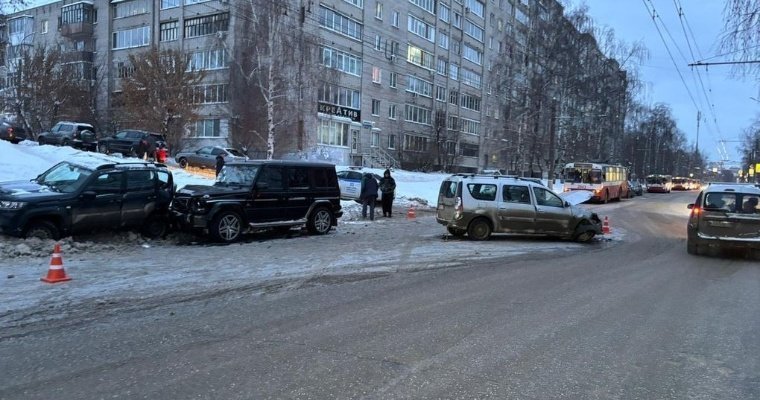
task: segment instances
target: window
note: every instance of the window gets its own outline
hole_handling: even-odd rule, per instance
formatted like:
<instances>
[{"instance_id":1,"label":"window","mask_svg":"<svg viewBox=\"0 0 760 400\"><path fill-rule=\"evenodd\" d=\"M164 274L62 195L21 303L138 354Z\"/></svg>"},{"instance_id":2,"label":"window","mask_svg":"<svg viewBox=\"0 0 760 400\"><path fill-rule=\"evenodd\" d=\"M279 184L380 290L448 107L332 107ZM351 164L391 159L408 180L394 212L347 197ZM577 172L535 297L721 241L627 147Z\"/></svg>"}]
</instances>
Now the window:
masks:
<instances>
[{"instance_id":1,"label":"window","mask_svg":"<svg viewBox=\"0 0 760 400\"><path fill-rule=\"evenodd\" d=\"M443 32L439 32L438 37L438 44L441 48L446 49L450 48L449 47L449 37L447 33Z\"/></svg>"},{"instance_id":2,"label":"window","mask_svg":"<svg viewBox=\"0 0 760 400\"><path fill-rule=\"evenodd\" d=\"M362 8L363 6L363 0L344 0L344 1L353 5L359 8Z\"/></svg>"},{"instance_id":3,"label":"window","mask_svg":"<svg viewBox=\"0 0 760 400\"><path fill-rule=\"evenodd\" d=\"M228 67L227 52L223 49L210 49L191 53L189 56L188 65L188 70L209 70L226 68Z\"/></svg>"},{"instance_id":4,"label":"window","mask_svg":"<svg viewBox=\"0 0 760 400\"><path fill-rule=\"evenodd\" d=\"M362 24L354 20L323 5L321 5L319 11L319 22L321 26L327 29L360 41L362 40Z\"/></svg>"},{"instance_id":5,"label":"window","mask_svg":"<svg viewBox=\"0 0 760 400\"><path fill-rule=\"evenodd\" d=\"M441 21L448 23L450 22L450 10L448 6L444 4L439 4L439 12L438 14Z\"/></svg>"},{"instance_id":6,"label":"window","mask_svg":"<svg viewBox=\"0 0 760 400\"><path fill-rule=\"evenodd\" d=\"M454 116L449 116L447 120L447 129L449 129L455 131L459 131L461 128L461 123L458 117Z\"/></svg>"},{"instance_id":7,"label":"window","mask_svg":"<svg viewBox=\"0 0 760 400\"><path fill-rule=\"evenodd\" d=\"M451 90L450 92L449 99L449 103L453 105L458 105L459 103L459 92L457 91Z\"/></svg>"},{"instance_id":8,"label":"window","mask_svg":"<svg viewBox=\"0 0 760 400\"><path fill-rule=\"evenodd\" d=\"M362 67L362 61L360 57L352 54L328 47L324 47L322 50L322 64L328 67L356 76L360 76Z\"/></svg>"},{"instance_id":9,"label":"window","mask_svg":"<svg viewBox=\"0 0 760 400\"><path fill-rule=\"evenodd\" d=\"M479 127L480 123L478 121L461 118L461 132L474 135L478 135L479 133Z\"/></svg>"},{"instance_id":10,"label":"window","mask_svg":"<svg viewBox=\"0 0 760 400\"><path fill-rule=\"evenodd\" d=\"M465 143L460 143L459 149L462 156L469 157L478 157L479 153L479 147L477 144ZM495 199L495 192L494 194L494 198L490 200ZM494 189L495 191L495 184Z\"/></svg>"},{"instance_id":11,"label":"window","mask_svg":"<svg viewBox=\"0 0 760 400\"><path fill-rule=\"evenodd\" d=\"M410 14L408 17L408 28L409 32L413 33L431 42L435 42L435 29L431 26L426 23L422 20Z\"/></svg>"},{"instance_id":12,"label":"window","mask_svg":"<svg viewBox=\"0 0 760 400\"><path fill-rule=\"evenodd\" d=\"M478 200L487 201L494 201L496 198L497 185L493 184L479 184L471 183L467 184L467 188L470 193L474 199ZM469 145L467 144L462 144L462 147Z\"/></svg>"},{"instance_id":13,"label":"window","mask_svg":"<svg viewBox=\"0 0 760 400\"><path fill-rule=\"evenodd\" d=\"M538 206L547 206L563 208L564 207L564 203L561 198L546 189L538 187L533 187L533 193L536 198L536 202Z\"/></svg>"},{"instance_id":14,"label":"window","mask_svg":"<svg viewBox=\"0 0 760 400\"><path fill-rule=\"evenodd\" d=\"M442 86L436 86L435 99L438 101L445 102L446 100L446 88Z\"/></svg>"},{"instance_id":15,"label":"window","mask_svg":"<svg viewBox=\"0 0 760 400\"><path fill-rule=\"evenodd\" d=\"M154 171L148 170L134 170L132 171L126 171L126 187L127 191L149 191L155 189L155 175Z\"/></svg>"},{"instance_id":16,"label":"window","mask_svg":"<svg viewBox=\"0 0 760 400\"><path fill-rule=\"evenodd\" d=\"M408 47L407 62L429 69L434 69L434 58L432 54L427 52L420 48L410 44Z\"/></svg>"},{"instance_id":17,"label":"window","mask_svg":"<svg viewBox=\"0 0 760 400\"><path fill-rule=\"evenodd\" d=\"M389 134L388 137L388 149L395 149L396 145L396 135L394 134Z\"/></svg>"},{"instance_id":18,"label":"window","mask_svg":"<svg viewBox=\"0 0 760 400\"><path fill-rule=\"evenodd\" d=\"M518 9L515 10L515 19L522 24L527 26L528 24L528 18L526 14L518 8Z\"/></svg>"},{"instance_id":19,"label":"window","mask_svg":"<svg viewBox=\"0 0 760 400\"><path fill-rule=\"evenodd\" d=\"M399 26L399 12L394 10L392 14L392 26L398 28Z\"/></svg>"},{"instance_id":20,"label":"window","mask_svg":"<svg viewBox=\"0 0 760 400\"><path fill-rule=\"evenodd\" d=\"M383 3L382 3L378 1L376 4L375 13L375 18L382 20L383 18Z\"/></svg>"},{"instance_id":21,"label":"window","mask_svg":"<svg viewBox=\"0 0 760 400\"><path fill-rule=\"evenodd\" d=\"M380 143L380 132L377 130L373 130L371 133L371 147L379 147Z\"/></svg>"},{"instance_id":22,"label":"window","mask_svg":"<svg viewBox=\"0 0 760 400\"><path fill-rule=\"evenodd\" d=\"M373 116L379 116L380 112L380 100L374 99L372 99L371 102L371 112Z\"/></svg>"},{"instance_id":23,"label":"window","mask_svg":"<svg viewBox=\"0 0 760 400\"><path fill-rule=\"evenodd\" d=\"M462 15L457 12L455 12L454 15L453 25L457 28L460 28L461 30L462 20Z\"/></svg>"},{"instance_id":24,"label":"window","mask_svg":"<svg viewBox=\"0 0 760 400\"><path fill-rule=\"evenodd\" d=\"M468 8L470 12L482 18L484 17L484 3L479 0L466 0L465 6Z\"/></svg>"},{"instance_id":25,"label":"window","mask_svg":"<svg viewBox=\"0 0 760 400\"><path fill-rule=\"evenodd\" d=\"M187 19L184 22L184 38L190 38L213 34L220 31L227 31L229 23L229 13L222 13L217 14Z\"/></svg>"},{"instance_id":26,"label":"window","mask_svg":"<svg viewBox=\"0 0 760 400\"><path fill-rule=\"evenodd\" d=\"M458 80L459 74L459 67L458 65L454 63L450 63L449 66L449 76L454 80Z\"/></svg>"},{"instance_id":27,"label":"window","mask_svg":"<svg viewBox=\"0 0 760 400\"><path fill-rule=\"evenodd\" d=\"M482 78L480 74L466 68L462 68L460 72L461 72L461 80L463 84L479 89L481 88L482 84Z\"/></svg>"},{"instance_id":28,"label":"window","mask_svg":"<svg viewBox=\"0 0 760 400\"><path fill-rule=\"evenodd\" d=\"M42 21L41 22L40 31L43 35L44 34L48 33L49 27L49 22L48 20L44 20Z\"/></svg>"},{"instance_id":29,"label":"window","mask_svg":"<svg viewBox=\"0 0 760 400\"><path fill-rule=\"evenodd\" d=\"M102 194L115 194L121 192L122 180L123 172L112 172L108 173L103 173L99 176L87 186L87 191L92 191L99 195Z\"/></svg>"},{"instance_id":30,"label":"window","mask_svg":"<svg viewBox=\"0 0 760 400\"><path fill-rule=\"evenodd\" d=\"M161 10L180 6L180 1L182 0L161 0L160 7Z\"/></svg>"},{"instance_id":31,"label":"window","mask_svg":"<svg viewBox=\"0 0 760 400\"><path fill-rule=\"evenodd\" d=\"M178 38L178 28L179 26L178 21L171 21L167 22L162 22L160 25L160 41L163 42L177 40Z\"/></svg>"},{"instance_id":32,"label":"window","mask_svg":"<svg viewBox=\"0 0 760 400\"><path fill-rule=\"evenodd\" d=\"M411 3L415 5L432 14L434 14L434 10L435 2L434 0L409 0Z\"/></svg>"},{"instance_id":33,"label":"window","mask_svg":"<svg viewBox=\"0 0 760 400\"><path fill-rule=\"evenodd\" d=\"M410 75L408 78L407 89L405 91L414 93L426 97L432 97L432 90L433 86L431 82L426 81L414 76Z\"/></svg>"},{"instance_id":34,"label":"window","mask_svg":"<svg viewBox=\"0 0 760 400\"><path fill-rule=\"evenodd\" d=\"M191 133L191 137L203 138L204 137L210 138L217 137L221 137L221 119L202 119L194 123L193 129Z\"/></svg>"},{"instance_id":35,"label":"window","mask_svg":"<svg viewBox=\"0 0 760 400\"><path fill-rule=\"evenodd\" d=\"M192 104L207 104L228 103L228 84L207 84L205 85L201 85L193 86L190 90L190 99Z\"/></svg>"},{"instance_id":36,"label":"window","mask_svg":"<svg viewBox=\"0 0 760 400\"><path fill-rule=\"evenodd\" d=\"M391 72L389 75L389 87L394 88L398 87L397 86L397 73L395 72Z\"/></svg>"},{"instance_id":37,"label":"window","mask_svg":"<svg viewBox=\"0 0 760 400\"><path fill-rule=\"evenodd\" d=\"M121 18L148 13L148 0L131 0L114 4L114 19Z\"/></svg>"},{"instance_id":38,"label":"window","mask_svg":"<svg viewBox=\"0 0 760 400\"><path fill-rule=\"evenodd\" d=\"M317 135L319 144L335 146L348 147L349 129L349 124L337 121L325 119L320 119L318 123Z\"/></svg>"},{"instance_id":39,"label":"window","mask_svg":"<svg viewBox=\"0 0 760 400\"><path fill-rule=\"evenodd\" d=\"M464 32L468 35L481 42L485 41L484 40L484 32L483 28L472 22L469 19L465 19Z\"/></svg>"},{"instance_id":40,"label":"window","mask_svg":"<svg viewBox=\"0 0 760 400\"><path fill-rule=\"evenodd\" d=\"M504 185L502 191L503 201L511 203L531 204L529 190L527 186Z\"/></svg>"},{"instance_id":41,"label":"window","mask_svg":"<svg viewBox=\"0 0 760 400\"><path fill-rule=\"evenodd\" d=\"M404 150L412 152L426 152L428 149L428 138L414 135L406 134L404 137Z\"/></svg>"},{"instance_id":42,"label":"window","mask_svg":"<svg viewBox=\"0 0 760 400\"><path fill-rule=\"evenodd\" d=\"M380 35L376 35L375 38L375 50L379 50L378 51L382 49L382 39Z\"/></svg>"},{"instance_id":43,"label":"window","mask_svg":"<svg viewBox=\"0 0 760 400\"><path fill-rule=\"evenodd\" d=\"M118 49L133 48L135 47L146 46L150 44L150 27L145 26L136 28L118 31L113 32L113 37L112 49Z\"/></svg>"},{"instance_id":44,"label":"window","mask_svg":"<svg viewBox=\"0 0 760 400\"><path fill-rule=\"evenodd\" d=\"M318 88L318 100L330 104L359 109L361 104L361 97L359 91L342 87L335 85L325 83Z\"/></svg>"},{"instance_id":45,"label":"window","mask_svg":"<svg viewBox=\"0 0 760 400\"><path fill-rule=\"evenodd\" d=\"M378 67L372 67L372 82L378 84L380 84L382 82L381 77L381 69Z\"/></svg>"},{"instance_id":46,"label":"window","mask_svg":"<svg viewBox=\"0 0 760 400\"><path fill-rule=\"evenodd\" d=\"M437 73L446 77L448 65L446 60L442 58L437 59L436 69Z\"/></svg>"},{"instance_id":47,"label":"window","mask_svg":"<svg viewBox=\"0 0 760 400\"><path fill-rule=\"evenodd\" d=\"M388 118L394 120L396 120L397 116L397 108L396 104L390 104L389 107L388 114Z\"/></svg>"},{"instance_id":48,"label":"window","mask_svg":"<svg viewBox=\"0 0 760 400\"><path fill-rule=\"evenodd\" d=\"M482 62L483 53L470 45L465 43L463 47L463 52L462 57L480 66Z\"/></svg>"},{"instance_id":49,"label":"window","mask_svg":"<svg viewBox=\"0 0 760 400\"><path fill-rule=\"evenodd\" d=\"M405 107L405 120L408 122L412 122L427 125L431 125L431 111L428 109L414 105L406 104Z\"/></svg>"},{"instance_id":50,"label":"window","mask_svg":"<svg viewBox=\"0 0 760 400\"><path fill-rule=\"evenodd\" d=\"M75 23L82 23L80 22L93 23L95 20L95 15L92 4L89 4L81 2L61 7L61 24L64 25Z\"/></svg>"},{"instance_id":51,"label":"window","mask_svg":"<svg viewBox=\"0 0 760 400\"><path fill-rule=\"evenodd\" d=\"M476 111L480 111L481 107L481 101L480 97L468 94L463 93L461 96L461 104L462 108L468 109Z\"/></svg>"}]
</instances>

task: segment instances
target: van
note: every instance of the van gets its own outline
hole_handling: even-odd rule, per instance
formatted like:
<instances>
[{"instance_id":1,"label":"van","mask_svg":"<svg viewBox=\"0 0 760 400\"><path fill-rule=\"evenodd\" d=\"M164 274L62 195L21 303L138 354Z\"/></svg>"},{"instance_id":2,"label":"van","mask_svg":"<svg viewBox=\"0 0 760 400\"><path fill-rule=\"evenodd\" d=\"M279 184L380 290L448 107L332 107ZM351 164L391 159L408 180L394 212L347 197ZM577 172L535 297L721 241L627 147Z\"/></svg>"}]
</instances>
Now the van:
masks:
<instances>
[{"instance_id":1,"label":"van","mask_svg":"<svg viewBox=\"0 0 760 400\"><path fill-rule=\"evenodd\" d=\"M446 178L442 183L439 191L436 221L446 227L450 234L460 237L466 235L473 240L486 240L494 233L522 234L552 236L589 243L597 234L602 234L601 221L597 215L585 209L571 205L554 192L535 180L510 176L458 174Z\"/></svg>"}]
</instances>

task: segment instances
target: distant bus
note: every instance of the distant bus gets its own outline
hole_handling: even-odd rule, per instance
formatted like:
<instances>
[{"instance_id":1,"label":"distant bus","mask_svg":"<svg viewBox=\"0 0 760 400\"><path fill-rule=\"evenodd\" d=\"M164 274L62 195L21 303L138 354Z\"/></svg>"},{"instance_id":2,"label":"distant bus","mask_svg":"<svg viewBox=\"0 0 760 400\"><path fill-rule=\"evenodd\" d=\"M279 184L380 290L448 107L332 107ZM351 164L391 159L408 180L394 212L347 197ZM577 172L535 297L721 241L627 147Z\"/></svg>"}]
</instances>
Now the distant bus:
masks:
<instances>
[{"instance_id":1,"label":"distant bus","mask_svg":"<svg viewBox=\"0 0 760 400\"><path fill-rule=\"evenodd\" d=\"M647 192L671 193L672 188L672 179L671 175L667 175L653 174L646 177L647 188Z\"/></svg>"},{"instance_id":2,"label":"distant bus","mask_svg":"<svg viewBox=\"0 0 760 400\"><path fill-rule=\"evenodd\" d=\"M624 166L597 163L577 162L566 164L563 170L564 191L584 190L593 192L591 200L606 203L611 200L618 200L624 197L628 196L628 170Z\"/></svg>"},{"instance_id":3,"label":"distant bus","mask_svg":"<svg viewBox=\"0 0 760 400\"><path fill-rule=\"evenodd\" d=\"M691 181L689 178L683 177L673 177L672 180L672 190L691 190Z\"/></svg>"}]
</instances>

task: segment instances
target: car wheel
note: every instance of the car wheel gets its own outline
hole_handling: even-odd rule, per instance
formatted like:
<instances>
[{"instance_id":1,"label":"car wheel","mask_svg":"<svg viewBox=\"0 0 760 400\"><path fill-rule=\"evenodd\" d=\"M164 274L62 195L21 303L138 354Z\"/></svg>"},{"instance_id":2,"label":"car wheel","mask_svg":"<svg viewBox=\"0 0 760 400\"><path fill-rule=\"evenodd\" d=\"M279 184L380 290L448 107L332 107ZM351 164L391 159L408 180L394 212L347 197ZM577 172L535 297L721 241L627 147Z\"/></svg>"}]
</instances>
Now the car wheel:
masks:
<instances>
[{"instance_id":1,"label":"car wheel","mask_svg":"<svg viewBox=\"0 0 760 400\"><path fill-rule=\"evenodd\" d=\"M332 213L324 207L317 208L309 217L307 224L307 229L310 234L325 234L329 232L332 226L332 222L333 218Z\"/></svg>"},{"instance_id":2,"label":"car wheel","mask_svg":"<svg viewBox=\"0 0 760 400\"><path fill-rule=\"evenodd\" d=\"M43 137L39 137L41 138L38 138L38 144L41 145L45 145L45 139Z\"/></svg>"},{"instance_id":3,"label":"car wheel","mask_svg":"<svg viewBox=\"0 0 760 400\"><path fill-rule=\"evenodd\" d=\"M49 239L56 240L60 239L60 234L59 230L56 225L48 221L35 221L30 223L24 232L24 237L27 238L34 237L42 239Z\"/></svg>"},{"instance_id":4,"label":"car wheel","mask_svg":"<svg viewBox=\"0 0 760 400\"><path fill-rule=\"evenodd\" d=\"M179 167L185 169L188 165L188 163L186 158L180 158L178 161Z\"/></svg>"},{"instance_id":5,"label":"car wheel","mask_svg":"<svg viewBox=\"0 0 760 400\"><path fill-rule=\"evenodd\" d=\"M470 223L467 232L470 239L478 241L488 240L492 231L490 223L486 219L482 218L478 218Z\"/></svg>"},{"instance_id":6,"label":"car wheel","mask_svg":"<svg viewBox=\"0 0 760 400\"><path fill-rule=\"evenodd\" d=\"M575 236L575 240L580 243L587 243L591 241L595 236L595 232L592 226L587 222L583 222L576 228L577 235Z\"/></svg>"},{"instance_id":7,"label":"car wheel","mask_svg":"<svg viewBox=\"0 0 760 400\"><path fill-rule=\"evenodd\" d=\"M106 154L110 154L110 151L107 144L100 144L98 149L100 153Z\"/></svg>"},{"instance_id":8,"label":"car wheel","mask_svg":"<svg viewBox=\"0 0 760 400\"><path fill-rule=\"evenodd\" d=\"M447 227L447 231L453 236L458 237L463 237L466 233L466 231L459 229L451 227Z\"/></svg>"},{"instance_id":9,"label":"car wheel","mask_svg":"<svg viewBox=\"0 0 760 400\"><path fill-rule=\"evenodd\" d=\"M227 243L233 242L239 239L243 231L243 222L241 216L237 213L233 211L222 211L215 216L210 227L210 233L215 240Z\"/></svg>"},{"instance_id":10,"label":"car wheel","mask_svg":"<svg viewBox=\"0 0 760 400\"><path fill-rule=\"evenodd\" d=\"M156 239L162 237L167 233L168 229L168 222L165 218L152 215L145 222L142 227L141 232L145 237L152 239Z\"/></svg>"}]
</instances>

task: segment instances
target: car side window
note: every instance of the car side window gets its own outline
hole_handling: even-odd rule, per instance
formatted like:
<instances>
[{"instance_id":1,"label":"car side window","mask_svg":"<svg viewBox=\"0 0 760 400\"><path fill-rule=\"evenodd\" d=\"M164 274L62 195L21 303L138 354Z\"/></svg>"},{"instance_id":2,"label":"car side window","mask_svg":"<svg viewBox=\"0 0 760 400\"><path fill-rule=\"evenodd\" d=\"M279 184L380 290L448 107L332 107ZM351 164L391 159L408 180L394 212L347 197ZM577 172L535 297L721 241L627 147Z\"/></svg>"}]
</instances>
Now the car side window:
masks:
<instances>
[{"instance_id":1,"label":"car side window","mask_svg":"<svg viewBox=\"0 0 760 400\"><path fill-rule=\"evenodd\" d=\"M349 171L348 175L348 179L357 180L361 180L362 178L362 174L359 172L353 171Z\"/></svg>"},{"instance_id":2,"label":"car side window","mask_svg":"<svg viewBox=\"0 0 760 400\"><path fill-rule=\"evenodd\" d=\"M533 187L533 191L536 198L537 205L545 206L558 207L564 207L564 203L561 198L546 189L538 187Z\"/></svg>"},{"instance_id":3,"label":"car side window","mask_svg":"<svg viewBox=\"0 0 760 400\"><path fill-rule=\"evenodd\" d=\"M456 195L458 183L457 182L449 181L444 181L441 186L440 193L443 197L448 198L454 198Z\"/></svg>"},{"instance_id":4,"label":"car side window","mask_svg":"<svg viewBox=\"0 0 760 400\"><path fill-rule=\"evenodd\" d=\"M286 169L288 181L288 187L291 189L308 189L309 187L308 170L303 167L290 167Z\"/></svg>"},{"instance_id":5,"label":"car side window","mask_svg":"<svg viewBox=\"0 0 760 400\"><path fill-rule=\"evenodd\" d=\"M313 186L317 188L333 188L337 186L337 181L334 173L330 169L326 168L313 168L309 169L310 174L311 172Z\"/></svg>"},{"instance_id":6,"label":"car side window","mask_svg":"<svg viewBox=\"0 0 760 400\"><path fill-rule=\"evenodd\" d=\"M73 131L73 126L71 125L63 124L59 127L59 131L62 132L66 132Z\"/></svg>"},{"instance_id":7,"label":"car side window","mask_svg":"<svg viewBox=\"0 0 760 400\"><path fill-rule=\"evenodd\" d=\"M154 189L155 185L155 177L153 171L147 170L138 170L134 171L126 171L127 185L127 191L139 191L150 190Z\"/></svg>"},{"instance_id":8,"label":"car side window","mask_svg":"<svg viewBox=\"0 0 760 400\"><path fill-rule=\"evenodd\" d=\"M225 153L223 152L225 151L219 148L214 148L211 150L211 154L216 156L217 155Z\"/></svg>"},{"instance_id":9,"label":"car side window","mask_svg":"<svg viewBox=\"0 0 760 400\"><path fill-rule=\"evenodd\" d=\"M716 192L714 193L707 193L705 197L705 210L709 211L736 212L736 193L730 193Z\"/></svg>"},{"instance_id":10,"label":"car side window","mask_svg":"<svg viewBox=\"0 0 760 400\"><path fill-rule=\"evenodd\" d=\"M467 187L472 197L478 200L492 201L495 200L497 188L495 184L476 184L472 183L467 185Z\"/></svg>"},{"instance_id":11,"label":"car side window","mask_svg":"<svg viewBox=\"0 0 760 400\"><path fill-rule=\"evenodd\" d=\"M171 177L169 173L165 171L157 171L156 174L158 179L159 187L160 190L165 190L171 188Z\"/></svg>"},{"instance_id":12,"label":"car side window","mask_svg":"<svg viewBox=\"0 0 760 400\"><path fill-rule=\"evenodd\" d=\"M204 147L198 150L198 154L204 155L209 154L211 154L211 148L209 147Z\"/></svg>"},{"instance_id":13,"label":"car side window","mask_svg":"<svg viewBox=\"0 0 760 400\"><path fill-rule=\"evenodd\" d=\"M100 174L96 179L89 184L86 190L95 192L97 194L109 194L118 193L121 191L122 179L122 172L109 172Z\"/></svg>"},{"instance_id":14,"label":"car side window","mask_svg":"<svg viewBox=\"0 0 760 400\"><path fill-rule=\"evenodd\" d=\"M528 187L524 186L512 185L504 185L503 190L503 201L513 203L531 204L529 192Z\"/></svg>"},{"instance_id":15,"label":"car side window","mask_svg":"<svg viewBox=\"0 0 760 400\"><path fill-rule=\"evenodd\" d=\"M760 213L760 208L758 204L760 203L760 196L756 195L744 194L743 197L743 203L741 212L748 214L755 214Z\"/></svg>"},{"instance_id":16,"label":"car side window","mask_svg":"<svg viewBox=\"0 0 760 400\"><path fill-rule=\"evenodd\" d=\"M265 166L260 175L258 182L264 183L268 184L268 190L281 190L284 188L283 181L283 172L282 168L275 167L271 166Z\"/></svg>"},{"instance_id":17,"label":"car side window","mask_svg":"<svg viewBox=\"0 0 760 400\"><path fill-rule=\"evenodd\" d=\"M122 131L120 132L118 132L115 136L115 138L119 139L123 139L127 138L127 136L128 132Z\"/></svg>"}]
</instances>

